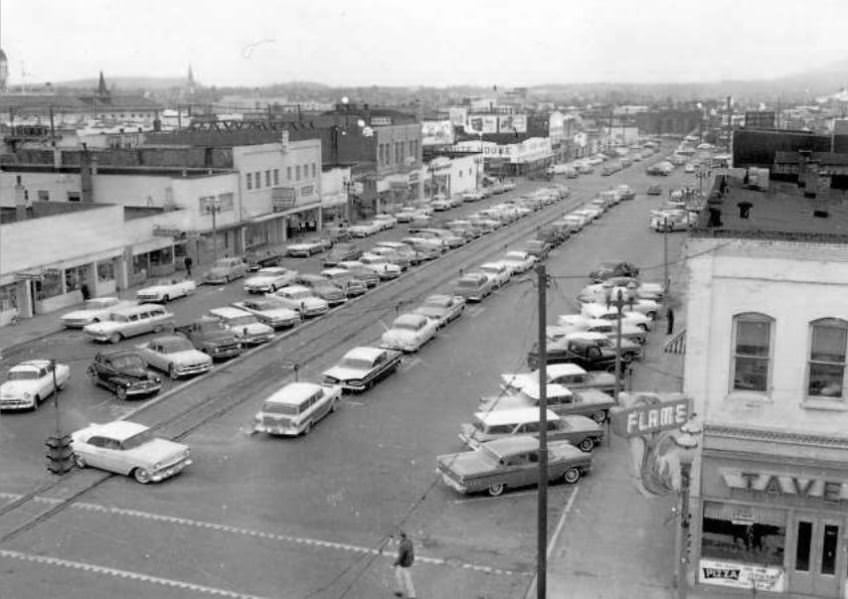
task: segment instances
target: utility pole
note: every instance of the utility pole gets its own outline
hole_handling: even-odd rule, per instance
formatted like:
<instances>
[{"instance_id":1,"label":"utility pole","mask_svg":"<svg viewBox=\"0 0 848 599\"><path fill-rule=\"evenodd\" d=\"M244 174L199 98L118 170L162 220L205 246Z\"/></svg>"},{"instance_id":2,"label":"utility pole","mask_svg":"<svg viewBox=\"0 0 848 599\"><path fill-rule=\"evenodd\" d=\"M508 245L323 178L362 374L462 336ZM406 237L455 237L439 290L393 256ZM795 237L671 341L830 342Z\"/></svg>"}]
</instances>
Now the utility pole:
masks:
<instances>
[{"instance_id":1,"label":"utility pole","mask_svg":"<svg viewBox=\"0 0 848 599\"><path fill-rule=\"evenodd\" d=\"M663 262L664 266L664 280L663 284L664 296L667 296L669 288L668 259L668 234L669 230L668 215L664 215L663 238L663 244L664 258Z\"/></svg>"},{"instance_id":2,"label":"utility pole","mask_svg":"<svg viewBox=\"0 0 848 599\"><path fill-rule=\"evenodd\" d=\"M212 223L213 235L212 239L213 253L213 264L217 262L217 226L216 215L220 210L220 206L218 203L217 198L213 198L209 204L207 204L206 211L212 215Z\"/></svg>"},{"instance_id":3,"label":"utility pole","mask_svg":"<svg viewBox=\"0 0 848 599\"><path fill-rule=\"evenodd\" d=\"M609 297L608 304L616 308L617 312L616 339L615 370L615 375L614 398L617 404L621 388L622 358L621 351L623 307L626 305L632 305L632 297L623 298L622 289L618 288L615 297Z\"/></svg>"},{"instance_id":4,"label":"utility pole","mask_svg":"<svg viewBox=\"0 0 848 599\"><path fill-rule=\"evenodd\" d=\"M547 543L547 515L548 461L547 436L547 418L546 325L546 272L544 264L536 266L538 293L538 344L539 366L539 415L540 431L539 438L538 509L537 532L537 599L546 599Z\"/></svg>"}]
</instances>

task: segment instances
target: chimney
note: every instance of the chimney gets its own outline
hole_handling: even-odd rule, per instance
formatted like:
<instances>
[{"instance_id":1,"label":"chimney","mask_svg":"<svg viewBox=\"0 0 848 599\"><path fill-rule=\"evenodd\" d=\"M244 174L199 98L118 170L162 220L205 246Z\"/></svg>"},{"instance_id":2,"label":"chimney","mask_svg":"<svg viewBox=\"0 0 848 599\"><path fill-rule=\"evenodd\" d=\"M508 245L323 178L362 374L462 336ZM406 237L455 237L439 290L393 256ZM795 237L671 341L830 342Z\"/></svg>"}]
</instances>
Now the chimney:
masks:
<instances>
[{"instance_id":1,"label":"chimney","mask_svg":"<svg viewBox=\"0 0 848 599\"><path fill-rule=\"evenodd\" d=\"M20 182L14 186L15 210L16 221L21 221L26 220L28 216L27 205L27 193L24 187Z\"/></svg>"}]
</instances>

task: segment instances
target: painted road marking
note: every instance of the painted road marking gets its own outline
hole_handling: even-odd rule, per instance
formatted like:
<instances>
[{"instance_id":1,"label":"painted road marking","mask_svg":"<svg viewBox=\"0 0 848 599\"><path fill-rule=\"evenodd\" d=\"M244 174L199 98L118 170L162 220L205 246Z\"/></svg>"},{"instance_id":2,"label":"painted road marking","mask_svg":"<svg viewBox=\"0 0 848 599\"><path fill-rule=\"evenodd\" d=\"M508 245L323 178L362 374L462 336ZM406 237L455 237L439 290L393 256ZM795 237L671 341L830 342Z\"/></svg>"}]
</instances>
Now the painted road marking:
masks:
<instances>
[{"instance_id":1,"label":"painted road marking","mask_svg":"<svg viewBox=\"0 0 848 599\"><path fill-rule=\"evenodd\" d=\"M373 548L325 540L259 531L217 523L190 519L116 507L111 507L92 503L76 502L69 505L73 508L92 512L143 519L151 521L215 531L221 533L260 538L280 542L374 555L381 555L388 559L394 559L395 555L384 555L382 550ZM510 576L521 575L532 575L531 572L513 571L457 561L420 555L416 554L416 560L422 563L459 568L486 573ZM51 504L61 503L63 499L35 496L35 501ZM0 498L15 500L23 495L0 492ZM231 595L239 597L248 597L243 595Z\"/></svg>"},{"instance_id":2,"label":"painted road marking","mask_svg":"<svg viewBox=\"0 0 848 599\"><path fill-rule=\"evenodd\" d=\"M0 549L0 557L25 561L39 564L56 566L142 582L186 590L198 593L236 599L263 599L262 597L172 579L157 577L137 572L106 567L88 563L80 562L40 555L31 554L8 550Z\"/></svg>"}]
</instances>

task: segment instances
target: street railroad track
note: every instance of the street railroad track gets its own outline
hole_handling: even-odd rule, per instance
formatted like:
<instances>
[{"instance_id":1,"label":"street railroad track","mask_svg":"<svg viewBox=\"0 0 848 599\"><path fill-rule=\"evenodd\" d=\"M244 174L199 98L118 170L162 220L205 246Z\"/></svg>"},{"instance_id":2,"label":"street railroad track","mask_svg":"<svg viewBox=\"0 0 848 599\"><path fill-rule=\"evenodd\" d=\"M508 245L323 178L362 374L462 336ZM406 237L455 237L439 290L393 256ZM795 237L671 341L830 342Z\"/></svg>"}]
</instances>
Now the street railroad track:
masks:
<instances>
[{"instance_id":1,"label":"street railroad track","mask_svg":"<svg viewBox=\"0 0 848 599\"><path fill-rule=\"evenodd\" d=\"M585 192L552 204L510 225L478 238L434 260L421 264L394 280L384 283L360 297L332 310L326 315L299 325L270 342L235 359L203 376L191 380L142 405L131 413L131 418L145 423L162 436L179 440L247 401L254 401L271 380L285 380L293 371L293 365L307 366L339 346L348 343L374 322L392 318L401 309L423 300L425 296L457 277L460 270L478 263L485 257L502 252L504 248L524 239L542 225L573 209L588 199ZM35 489L0 507L0 545L5 544L62 512L74 502L116 475L98 471L75 471L61 478L49 480ZM61 495L58 502L46 505L35 498L51 493ZM222 386L225 378L233 381Z\"/></svg>"}]
</instances>

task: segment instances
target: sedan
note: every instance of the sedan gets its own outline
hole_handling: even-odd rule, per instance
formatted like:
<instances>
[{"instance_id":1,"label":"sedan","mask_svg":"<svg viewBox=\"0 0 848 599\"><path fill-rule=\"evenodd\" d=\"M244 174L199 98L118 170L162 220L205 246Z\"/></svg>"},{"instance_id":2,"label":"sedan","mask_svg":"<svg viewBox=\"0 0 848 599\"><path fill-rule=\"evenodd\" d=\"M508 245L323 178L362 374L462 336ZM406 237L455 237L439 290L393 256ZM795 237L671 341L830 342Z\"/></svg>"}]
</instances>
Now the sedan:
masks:
<instances>
[{"instance_id":1,"label":"sedan","mask_svg":"<svg viewBox=\"0 0 848 599\"><path fill-rule=\"evenodd\" d=\"M361 257L370 259L395 264L400 267L402 271L407 270L412 264L414 257L412 252L408 252L404 253L387 247L377 246L364 253Z\"/></svg>"},{"instance_id":2,"label":"sedan","mask_svg":"<svg viewBox=\"0 0 848 599\"><path fill-rule=\"evenodd\" d=\"M343 261L338 263L336 267L347 271L367 285L368 288L373 288L379 283L381 279L380 275L371 268L358 261Z\"/></svg>"},{"instance_id":3,"label":"sedan","mask_svg":"<svg viewBox=\"0 0 848 599\"><path fill-rule=\"evenodd\" d=\"M534 267L538 261L537 257L525 251L509 251L504 256L500 261L500 262L504 264L515 274L526 272Z\"/></svg>"},{"instance_id":4,"label":"sedan","mask_svg":"<svg viewBox=\"0 0 848 599\"><path fill-rule=\"evenodd\" d=\"M492 279L484 273L480 272L469 272L459 278L454 285L453 293L463 297L469 302L480 302L494 290L494 284Z\"/></svg>"},{"instance_id":5,"label":"sedan","mask_svg":"<svg viewBox=\"0 0 848 599\"><path fill-rule=\"evenodd\" d=\"M323 315L329 311L329 304L324 300L314 295L312 291L306 287L298 285L292 285L281 289L267 296L271 299L276 299L284 306L298 312L304 318Z\"/></svg>"},{"instance_id":6,"label":"sedan","mask_svg":"<svg viewBox=\"0 0 848 599\"><path fill-rule=\"evenodd\" d=\"M91 467L133 477L140 483L158 482L175 475L192 463L188 446L161 438L154 437L148 426L124 420L118 420L102 424L92 424L71 434L71 444L75 466L80 468Z\"/></svg>"},{"instance_id":7,"label":"sedan","mask_svg":"<svg viewBox=\"0 0 848 599\"><path fill-rule=\"evenodd\" d=\"M286 246L286 255L292 257L311 257L312 255L320 253L328 249L328 242L320 238L312 238L292 243Z\"/></svg>"},{"instance_id":8,"label":"sedan","mask_svg":"<svg viewBox=\"0 0 848 599\"><path fill-rule=\"evenodd\" d=\"M381 338L381 346L390 349L411 352L418 351L422 346L435 337L439 325L438 321L417 313L407 313L401 315L394 320L390 328L384 332Z\"/></svg>"},{"instance_id":9,"label":"sedan","mask_svg":"<svg viewBox=\"0 0 848 599\"><path fill-rule=\"evenodd\" d=\"M398 222L396 218L389 214L384 213L376 214L373 220L375 223L379 223L383 230L388 230L395 227Z\"/></svg>"},{"instance_id":10,"label":"sedan","mask_svg":"<svg viewBox=\"0 0 848 599\"><path fill-rule=\"evenodd\" d=\"M509 282L512 274L512 270L507 265L502 262L489 262L481 265L476 269L488 275L493 281L496 288L499 288Z\"/></svg>"},{"instance_id":11,"label":"sedan","mask_svg":"<svg viewBox=\"0 0 848 599\"><path fill-rule=\"evenodd\" d=\"M138 345L136 349L150 367L167 372L170 378L175 380L181 377L204 373L209 371L212 366L212 357L194 348L193 344L188 339L181 335L164 335L153 339L146 343Z\"/></svg>"},{"instance_id":12,"label":"sedan","mask_svg":"<svg viewBox=\"0 0 848 599\"><path fill-rule=\"evenodd\" d=\"M319 274L305 273L296 277L295 285L306 287L310 290L312 294L325 301L330 307L344 304L347 300L347 296L344 290Z\"/></svg>"},{"instance_id":13,"label":"sedan","mask_svg":"<svg viewBox=\"0 0 848 599\"><path fill-rule=\"evenodd\" d=\"M548 364L546 368L547 383L561 385L573 390L595 389L602 392L613 393L616 383L614 374L603 371L587 371L577 364L569 363ZM502 383L501 388L508 393L519 392L527 388L538 388L540 374L538 370L524 373L506 373L501 375Z\"/></svg>"},{"instance_id":14,"label":"sedan","mask_svg":"<svg viewBox=\"0 0 848 599\"><path fill-rule=\"evenodd\" d=\"M244 290L249 293L266 293L273 292L280 288L293 284L299 272L283 267L275 266L260 269L255 274L247 279L244 284Z\"/></svg>"},{"instance_id":15,"label":"sedan","mask_svg":"<svg viewBox=\"0 0 848 599\"><path fill-rule=\"evenodd\" d=\"M484 443L474 450L438 456L437 461L438 470L445 484L463 494L487 491L490 496L500 496L505 489L537 485L539 466L539 440L531 436L515 436L510 438L498 439ZM548 443L548 477L550 481L561 480L569 484L574 484L591 469L591 454L583 452L566 441Z\"/></svg>"},{"instance_id":16,"label":"sedan","mask_svg":"<svg viewBox=\"0 0 848 599\"><path fill-rule=\"evenodd\" d=\"M279 301L266 297L259 299L251 299L232 303L233 306L251 314L255 316L258 321L275 329L288 328L297 325L301 320L301 316L299 312L288 307Z\"/></svg>"},{"instance_id":17,"label":"sedan","mask_svg":"<svg viewBox=\"0 0 848 599\"><path fill-rule=\"evenodd\" d=\"M381 223L374 221L359 223L350 227L349 230L351 235L356 238L364 238L378 233L383 230L383 226Z\"/></svg>"},{"instance_id":18,"label":"sedan","mask_svg":"<svg viewBox=\"0 0 848 599\"><path fill-rule=\"evenodd\" d=\"M355 348L347 352L337 364L323 373L324 383L332 385L341 385L344 390L358 392L366 390L384 378L396 371L400 365L402 357L401 352L384 348L379 348L364 346Z\"/></svg>"},{"instance_id":19,"label":"sedan","mask_svg":"<svg viewBox=\"0 0 848 599\"><path fill-rule=\"evenodd\" d=\"M22 362L16 365L9 370L6 381L0 387L0 410L34 409L45 399L65 386L70 379L70 370L68 365L45 359L35 359Z\"/></svg>"},{"instance_id":20,"label":"sedan","mask_svg":"<svg viewBox=\"0 0 848 599\"><path fill-rule=\"evenodd\" d=\"M440 328L462 315L466 304L465 298L461 296L442 294L436 294L428 297L414 312L435 320Z\"/></svg>"},{"instance_id":21,"label":"sedan","mask_svg":"<svg viewBox=\"0 0 848 599\"><path fill-rule=\"evenodd\" d=\"M372 270L382 280L389 280L397 278L401 274L403 269L398 265L390 262L382 257L378 256L363 254L358 261L346 262L344 268L351 269L350 265L358 262L363 267Z\"/></svg>"},{"instance_id":22,"label":"sedan","mask_svg":"<svg viewBox=\"0 0 848 599\"><path fill-rule=\"evenodd\" d=\"M81 328L89 324L99 322L102 320L108 320L110 313L114 310L126 306L135 305L135 301L126 301L119 298L110 296L106 297L93 298L85 301L83 308L79 310L75 310L64 315L60 318L62 325L67 328Z\"/></svg>"},{"instance_id":23,"label":"sedan","mask_svg":"<svg viewBox=\"0 0 848 599\"><path fill-rule=\"evenodd\" d=\"M324 258L323 262L323 266L327 267L334 266L342 261L359 259L363 252L359 247L350 243L339 243L334 246L327 254Z\"/></svg>"},{"instance_id":24,"label":"sedan","mask_svg":"<svg viewBox=\"0 0 848 599\"><path fill-rule=\"evenodd\" d=\"M347 270L340 268L329 268L321 271L321 276L325 278L331 283L341 289L345 294L347 298L356 297L364 294L367 290L367 285Z\"/></svg>"},{"instance_id":25,"label":"sedan","mask_svg":"<svg viewBox=\"0 0 848 599\"><path fill-rule=\"evenodd\" d=\"M654 195L661 196L663 192L662 186L658 184L652 184L647 188L646 195Z\"/></svg>"},{"instance_id":26,"label":"sedan","mask_svg":"<svg viewBox=\"0 0 848 599\"><path fill-rule=\"evenodd\" d=\"M151 302L159 302L166 303L174 299L191 295L196 289L196 284L192 279L179 280L172 278L165 278L158 281L151 285L138 290L136 293L136 299L140 302L144 303Z\"/></svg>"},{"instance_id":27,"label":"sedan","mask_svg":"<svg viewBox=\"0 0 848 599\"><path fill-rule=\"evenodd\" d=\"M599 267L589 273L589 277L594 282L602 282L608 278L621 276L634 277L638 277L639 273L639 268L628 262L619 260L609 260L601 263Z\"/></svg>"}]
</instances>

